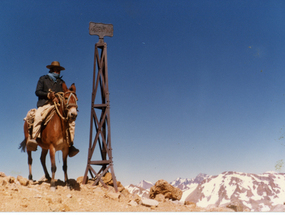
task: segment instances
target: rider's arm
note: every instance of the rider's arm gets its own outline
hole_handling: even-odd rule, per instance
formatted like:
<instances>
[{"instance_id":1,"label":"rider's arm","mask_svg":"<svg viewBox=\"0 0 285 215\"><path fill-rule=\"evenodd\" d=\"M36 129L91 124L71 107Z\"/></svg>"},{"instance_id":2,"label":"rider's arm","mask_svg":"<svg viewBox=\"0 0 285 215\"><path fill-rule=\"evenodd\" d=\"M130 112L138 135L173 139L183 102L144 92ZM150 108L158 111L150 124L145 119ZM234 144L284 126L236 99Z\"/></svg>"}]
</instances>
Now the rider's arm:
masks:
<instances>
[{"instance_id":1,"label":"rider's arm","mask_svg":"<svg viewBox=\"0 0 285 215\"><path fill-rule=\"evenodd\" d=\"M44 79L45 78L41 77L38 82L37 85L35 93L40 99L48 99L47 97L48 91L45 89L44 84Z\"/></svg>"}]
</instances>

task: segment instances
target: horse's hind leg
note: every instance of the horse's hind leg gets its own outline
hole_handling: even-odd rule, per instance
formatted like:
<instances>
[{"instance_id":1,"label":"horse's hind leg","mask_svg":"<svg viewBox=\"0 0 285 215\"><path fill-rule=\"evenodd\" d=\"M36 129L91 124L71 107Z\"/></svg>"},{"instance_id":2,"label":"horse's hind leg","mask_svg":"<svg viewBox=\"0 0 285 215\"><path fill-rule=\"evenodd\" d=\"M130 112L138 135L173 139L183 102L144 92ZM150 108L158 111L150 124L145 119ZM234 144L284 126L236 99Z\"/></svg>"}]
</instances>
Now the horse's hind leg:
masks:
<instances>
[{"instance_id":1,"label":"horse's hind leg","mask_svg":"<svg viewBox=\"0 0 285 215\"><path fill-rule=\"evenodd\" d=\"M62 150L63 162L63 167L65 182L68 188L71 189L71 187L68 180L67 169L67 160L68 152L68 148L65 149L67 150Z\"/></svg>"},{"instance_id":2,"label":"horse's hind leg","mask_svg":"<svg viewBox=\"0 0 285 215\"><path fill-rule=\"evenodd\" d=\"M46 163L46 156L48 152L48 150L46 149L42 149L41 156L40 158L43 169L45 174L45 178L49 180L51 180L51 178L47 170Z\"/></svg>"},{"instance_id":3,"label":"horse's hind leg","mask_svg":"<svg viewBox=\"0 0 285 215\"><path fill-rule=\"evenodd\" d=\"M33 179L32 174L32 165L33 159L32 158L31 151L27 151L28 156L28 160L29 172L29 177L28 175L29 180L33 180L32 177Z\"/></svg>"},{"instance_id":4,"label":"horse's hind leg","mask_svg":"<svg viewBox=\"0 0 285 215\"><path fill-rule=\"evenodd\" d=\"M54 190L56 189L55 182L55 174L57 167L56 169L55 156L55 152L56 152L54 147L52 146L50 147L50 151L51 167L52 176L51 183L51 189Z\"/></svg>"},{"instance_id":5,"label":"horse's hind leg","mask_svg":"<svg viewBox=\"0 0 285 215\"><path fill-rule=\"evenodd\" d=\"M28 123L25 120L24 125L24 134L25 138L23 142L21 144L22 150L24 151L26 147L27 140L29 135ZM32 156L32 152L27 149L28 160L29 172L29 177L28 175L29 180L33 180L32 177L33 179L32 174L32 163L33 161Z\"/></svg>"}]
</instances>

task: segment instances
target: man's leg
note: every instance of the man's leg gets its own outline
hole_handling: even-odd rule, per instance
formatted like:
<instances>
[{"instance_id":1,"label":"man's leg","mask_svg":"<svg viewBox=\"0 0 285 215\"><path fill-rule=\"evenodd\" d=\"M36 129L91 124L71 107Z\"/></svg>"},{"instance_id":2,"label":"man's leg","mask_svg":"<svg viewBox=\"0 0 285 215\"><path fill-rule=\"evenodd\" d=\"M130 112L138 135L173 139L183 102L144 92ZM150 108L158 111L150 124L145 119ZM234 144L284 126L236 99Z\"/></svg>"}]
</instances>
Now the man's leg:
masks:
<instances>
[{"instance_id":1,"label":"man's leg","mask_svg":"<svg viewBox=\"0 0 285 215\"><path fill-rule=\"evenodd\" d=\"M29 134L28 138L27 143L27 149L30 151L36 151L37 149L37 144L35 136L35 134L39 131L41 122L41 115L42 107L38 107L40 108L36 109L34 120L32 132L31 136L31 138Z\"/></svg>"},{"instance_id":2,"label":"man's leg","mask_svg":"<svg viewBox=\"0 0 285 215\"><path fill-rule=\"evenodd\" d=\"M37 149L37 145L36 138L38 138L40 134L40 132L42 121L43 120L42 113L46 110L52 105L48 104L41 107L40 107L36 110L34 119L33 128L32 137L29 137L27 142L27 146L28 150L32 151L36 151Z\"/></svg>"},{"instance_id":3,"label":"man's leg","mask_svg":"<svg viewBox=\"0 0 285 215\"><path fill-rule=\"evenodd\" d=\"M70 139L69 154L68 153L69 157L72 157L76 155L76 154L80 151L73 146L73 145L75 130L75 121L71 121L73 122L69 122L69 133Z\"/></svg>"}]
</instances>

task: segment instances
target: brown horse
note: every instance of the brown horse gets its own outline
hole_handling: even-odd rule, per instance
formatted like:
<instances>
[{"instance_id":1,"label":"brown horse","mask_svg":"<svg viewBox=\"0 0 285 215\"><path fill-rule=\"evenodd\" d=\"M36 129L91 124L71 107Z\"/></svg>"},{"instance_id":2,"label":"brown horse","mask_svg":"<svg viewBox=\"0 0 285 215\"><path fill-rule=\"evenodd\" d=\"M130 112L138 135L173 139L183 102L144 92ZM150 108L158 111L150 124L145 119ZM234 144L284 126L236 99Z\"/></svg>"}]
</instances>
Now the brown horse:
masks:
<instances>
[{"instance_id":1,"label":"brown horse","mask_svg":"<svg viewBox=\"0 0 285 215\"><path fill-rule=\"evenodd\" d=\"M69 144L67 140L68 139L66 131L67 131L69 121L75 121L77 114L77 103L76 88L74 84L68 89L65 83L62 83L63 93L57 93L56 96L59 100L59 104L56 104L56 112L50 120L46 125L42 125L41 134L41 138L37 138L36 140L38 144L42 149L41 156L40 160L45 174L46 179L51 180L51 188L55 190L55 174L56 170L55 155L56 151L62 150L63 168L65 180L66 185L70 188L70 185L68 181L67 170L67 158L69 151ZM25 152L26 145L28 138L29 133L28 124L25 120L24 127L24 132L25 138L20 145L21 150ZM29 171L29 180L32 180L32 156L31 152L27 148ZM50 154L51 164L52 179L47 171L46 164L46 156L49 150Z\"/></svg>"}]
</instances>

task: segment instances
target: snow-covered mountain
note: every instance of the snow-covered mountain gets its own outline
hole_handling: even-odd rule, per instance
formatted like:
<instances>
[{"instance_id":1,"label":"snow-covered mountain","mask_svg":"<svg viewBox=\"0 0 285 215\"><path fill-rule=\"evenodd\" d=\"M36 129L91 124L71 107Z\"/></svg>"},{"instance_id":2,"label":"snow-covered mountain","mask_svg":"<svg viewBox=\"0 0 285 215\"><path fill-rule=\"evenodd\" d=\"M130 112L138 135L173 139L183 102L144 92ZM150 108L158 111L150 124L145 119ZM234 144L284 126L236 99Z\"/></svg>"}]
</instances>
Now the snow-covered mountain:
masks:
<instances>
[{"instance_id":1,"label":"snow-covered mountain","mask_svg":"<svg viewBox=\"0 0 285 215\"><path fill-rule=\"evenodd\" d=\"M145 189L149 189L153 186L155 185L153 183L148 181L143 180L138 184L135 186L140 187Z\"/></svg>"},{"instance_id":2,"label":"snow-covered mountain","mask_svg":"<svg viewBox=\"0 0 285 215\"><path fill-rule=\"evenodd\" d=\"M137 195L141 197L149 198L149 189L147 190L141 187L136 186L136 185L131 184L125 187L133 196Z\"/></svg>"},{"instance_id":3,"label":"snow-covered mountain","mask_svg":"<svg viewBox=\"0 0 285 215\"><path fill-rule=\"evenodd\" d=\"M149 193L150 189L154 184L153 183L148 181L142 180L139 184L135 185L131 184L125 187L133 196L138 195L141 197L149 198L147 197L149 197Z\"/></svg>"},{"instance_id":4,"label":"snow-covered mountain","mask_svg":"<svg viewBox=\"0 0 285 215\"><path fill-rule=\"evenodd\" d=\"M261 174L246 173L230 171L227 171L215 176L211 176L204 174L200 174L196 177L192 179L183 179L179 178L169 183L173 186L179 188L184 192L180 201L187 201L194 202L199 207L205 208L214 207L234 207L242 209L240 210L257 211L285 211L285 173L268 172ZM149 191L153 183L145 181L141 181L137 186L133 185L126 186L130 193L145 197L149 197Z\"/></svg>"},{"instance_id":5,"label":"snow-covered mountain","mask_svg":"<svg viewBox=\"0 0 285 215\"><path fill-rule=\"evenodd\" d=\"M257 174L245 173L229 171L230 172L225 172L216 176L211 176L205 180L189 193L185 200L188 201L195 202L197 206L205 208L213 206L220 207L225 207L229 205L235 205L251 211L273 211L277 208L283 208L285 200L285 173L268 172L261 174Z\"/></svg>"},{"instance_id":6,"label":"snow-covered mountain","mask_svg":"<svg viewBox=\"0 0 285 215\"><path fill-rule=\"evenodd\" d=\"M201 183L201 182L209 177L210 177L210 176L206 174L201 173L199 174L194 178L190 179L187 178L185 179L180 178L180 177L170 183L172 186L177 187L183 191L190 189L192 186L193 188L193 184L195 184L197 185Z\"/></svg>"}]
</instances>

